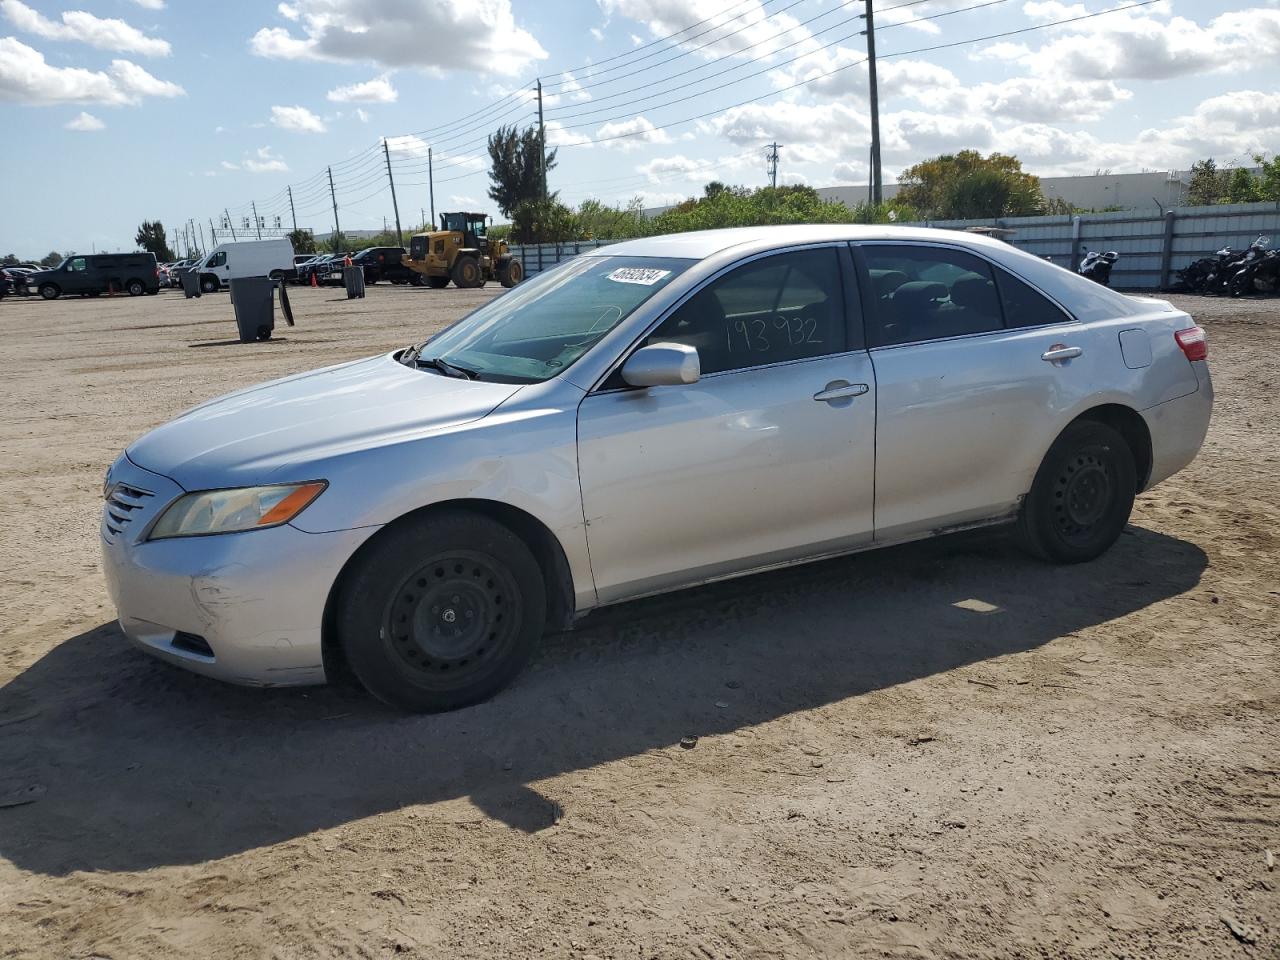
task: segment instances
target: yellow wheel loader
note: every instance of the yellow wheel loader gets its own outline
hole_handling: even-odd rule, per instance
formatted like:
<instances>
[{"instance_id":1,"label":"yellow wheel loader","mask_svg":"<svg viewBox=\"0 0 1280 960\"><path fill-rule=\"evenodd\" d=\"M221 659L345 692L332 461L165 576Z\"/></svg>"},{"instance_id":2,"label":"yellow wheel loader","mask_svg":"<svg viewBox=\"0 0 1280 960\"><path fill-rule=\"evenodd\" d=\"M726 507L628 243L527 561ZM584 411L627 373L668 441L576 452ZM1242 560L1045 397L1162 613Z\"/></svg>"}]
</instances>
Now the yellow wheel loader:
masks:
<instances>
[{"instance_id":1,"label":"yellow wheel loader","mask_svg":"<svg viewBox=\"0 0 1280 960\"><path fill-rule=\"evenodd\" d=\"M505 287L513 287L523 279L523 267L519 259L512 257L506 241L490 240L486 235L488 218L483 213L441 213L440 229L412 235L408 254L402 262L419 276L418 284L424 283L434 288L444 288L452 281L459 288L483 287L488 280L495 279Z\"/></svg>"}]
</instances>

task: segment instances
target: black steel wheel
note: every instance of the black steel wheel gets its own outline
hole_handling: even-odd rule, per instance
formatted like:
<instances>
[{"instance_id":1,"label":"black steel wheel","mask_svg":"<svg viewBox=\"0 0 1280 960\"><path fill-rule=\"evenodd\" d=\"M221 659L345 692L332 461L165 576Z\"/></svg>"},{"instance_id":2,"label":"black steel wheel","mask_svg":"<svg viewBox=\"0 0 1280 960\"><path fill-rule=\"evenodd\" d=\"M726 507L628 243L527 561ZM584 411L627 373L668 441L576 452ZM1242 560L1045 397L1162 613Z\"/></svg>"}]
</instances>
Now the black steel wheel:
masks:
<instances>
[{"instance_id":1,"label":"black steel wheel","mask_svg":"<svg viewBox=\"0 0 1280 960\"><path fill-rule=\"evenodd\" d=\"M127 282L126 289L128 295L134 297L143 295L146 291L145 284L140 280L136 279L132 279Z\"/></svg>"},{"instance_id":2,"label":"black steel wheel","mask_svg":"<svg viewBox=\"0 0 1280 960\"><path fill-rule=\"evenodd\" d=\"M57 285L51 283L41 284L38 292L43 299L50 300L57 299L60 295L61 291Z\"/></svg>"},{"instance_id":3,"label":"black steel wheel","mask_svg":"<svg viewBox=\"0 0 1280 960\"><path fill-rule=\"evenodd\" d=\"M1136 470L1132 453L1119 433L1102 423L1079 420L1068 426L1049 450L1022 505L1018 523L1018 539L1026 550L1044 559L1062 563L1077 563L1097 558L1115 542L1128 521L1136 491Z\"/></svg>"},{"instance_id":4,"label":"black steel wheel","mask_svg":"<svg viewBox=\"0 0 1280 960\"><path fill-rule=\"evenodd\" d=\"M337 638L354 673L372 694L395 707L423 712L452 709L487 699L507 684L526 663L545 627L546 599L543 575L529 547L509 529L485 516L459 511L406 519L383 532L360 552L341 580L336 611Z\"/></svg>"}]
</instances>

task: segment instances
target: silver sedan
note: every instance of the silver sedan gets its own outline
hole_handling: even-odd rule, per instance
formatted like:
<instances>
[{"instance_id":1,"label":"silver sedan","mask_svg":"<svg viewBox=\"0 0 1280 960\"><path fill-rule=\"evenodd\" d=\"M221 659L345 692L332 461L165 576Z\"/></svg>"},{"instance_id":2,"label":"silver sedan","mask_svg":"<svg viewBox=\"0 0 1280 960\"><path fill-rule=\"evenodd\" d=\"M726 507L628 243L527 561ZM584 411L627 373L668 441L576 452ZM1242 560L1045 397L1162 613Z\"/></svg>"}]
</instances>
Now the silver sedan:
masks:
<instances>
[{"instance_id":1,"label":"silver sedan","mask_svg":"<svg viewBox=\"0 0 1280 960\"><path fill-rule=\"evenodd\" d=\"M756 571L987 525L1007 525L1031 555L1060 564L1091 560L1109 548L1127 522L1135 495L1189 464L1200 448L1213 409L1205 334L1188 316L1162 301L1121 295L1000 242L953 232L905 228L817 226L737 229L644 239L608 246L547 271L481 307L425 343L247 389L199 406L134 442L109 469L101 531L107 579L126 636L149 653L211 677L264 686L319 683L342 661L382 700L409 710L447 710L489 697L515 677L543 635L602 605Z\"/></svg>"}]
</instances>

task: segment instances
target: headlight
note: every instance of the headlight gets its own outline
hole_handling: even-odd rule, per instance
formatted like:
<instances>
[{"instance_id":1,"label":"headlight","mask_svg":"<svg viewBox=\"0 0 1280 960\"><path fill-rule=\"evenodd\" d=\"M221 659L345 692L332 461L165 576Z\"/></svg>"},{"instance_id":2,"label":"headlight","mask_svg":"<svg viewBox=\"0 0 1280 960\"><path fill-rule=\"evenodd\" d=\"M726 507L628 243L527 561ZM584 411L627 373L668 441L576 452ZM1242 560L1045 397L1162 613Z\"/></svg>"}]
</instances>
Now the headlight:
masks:
<instances>
[{"instance_id":1,"label":"headlight","mask_svg":"<svg viewBox=\"0 0 1280 960\"><path fill-rule=\"evenodd\" d=\"M185 495L168 507L150 533L149 540L226 533L273 527L289 522L304 510L328 485L323 481L296 484L285 484L198 492Z\"/></svg>"}]
</instances>

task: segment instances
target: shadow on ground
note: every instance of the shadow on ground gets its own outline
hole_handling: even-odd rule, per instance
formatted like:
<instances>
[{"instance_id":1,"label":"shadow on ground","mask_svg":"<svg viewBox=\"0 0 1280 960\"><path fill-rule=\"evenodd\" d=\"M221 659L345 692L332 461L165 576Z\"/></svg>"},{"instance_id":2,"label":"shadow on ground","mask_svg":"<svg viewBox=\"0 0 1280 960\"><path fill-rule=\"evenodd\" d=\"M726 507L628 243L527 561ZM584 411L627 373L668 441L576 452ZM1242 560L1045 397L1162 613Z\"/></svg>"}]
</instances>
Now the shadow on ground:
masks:
<instances>
[{"instance_id":1,"label":"shadow on ground","mask_svg":"<svg viewBox=\"0 0 1280 960\"><path fill-rule=\"evenodd\" d=\"M1026 650L1184 592L1196 584L1208 561L1198 546L1151 531L1131 527L1107 556L1087 566L1052 567L1030 562L995 538L953 538L771 573L604 610L570 634L550 638L532 668L490 703L446 715L405 717L387 710L354 689L244 690L190 675L129 649L113 623L70 638L0 690L0 767L11 784L40 783L48 789L38 802L0 811L0 854L24 869L55 875L77 870L118 871L208 861L404 806L467 797L484 813L531 832L555 822L563 812L529 785L548 777L675 744L685 735L704 738L980 661Z\"/></svg>"}]
</instances>

